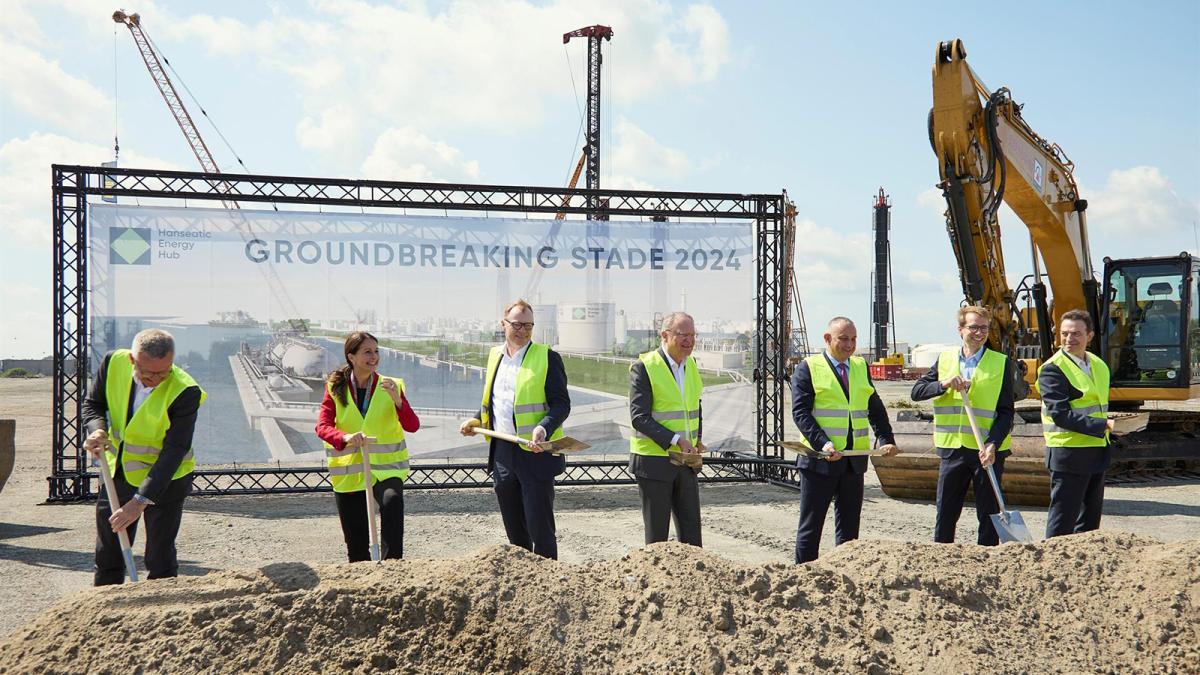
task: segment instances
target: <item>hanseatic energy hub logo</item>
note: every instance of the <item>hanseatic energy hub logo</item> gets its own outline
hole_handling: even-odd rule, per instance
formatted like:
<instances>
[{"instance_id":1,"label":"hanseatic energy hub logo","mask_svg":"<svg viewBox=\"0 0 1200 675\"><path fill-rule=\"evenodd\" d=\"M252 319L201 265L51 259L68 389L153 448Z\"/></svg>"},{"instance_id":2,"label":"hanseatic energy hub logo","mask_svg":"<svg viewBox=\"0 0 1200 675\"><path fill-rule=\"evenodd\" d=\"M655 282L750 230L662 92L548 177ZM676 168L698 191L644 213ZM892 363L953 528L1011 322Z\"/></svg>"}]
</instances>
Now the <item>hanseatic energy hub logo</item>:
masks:
<instances>
[{"instance_id":1,"label":"hanseatic energy hub logo","mask_svg":"<svg viewBox=\"0 0 1200 675\"><path fill-rule=\"evenodd\" d=\"M110 232L110 264L135 265L150 265L151 257L151 228L141 228L111 227Z\"/></svg>"}]
</instances>

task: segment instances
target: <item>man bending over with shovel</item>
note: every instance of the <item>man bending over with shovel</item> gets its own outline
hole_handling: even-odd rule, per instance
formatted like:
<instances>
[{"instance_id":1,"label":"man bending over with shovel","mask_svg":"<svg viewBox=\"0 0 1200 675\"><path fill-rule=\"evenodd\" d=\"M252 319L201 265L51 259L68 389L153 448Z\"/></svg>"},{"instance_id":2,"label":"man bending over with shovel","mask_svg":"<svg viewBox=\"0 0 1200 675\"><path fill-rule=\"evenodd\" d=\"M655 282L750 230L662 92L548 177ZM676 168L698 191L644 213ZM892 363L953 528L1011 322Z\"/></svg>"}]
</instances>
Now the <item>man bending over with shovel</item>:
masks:
<instances>
[{"instance_id":1,"label":"man bending over with shovel","mask_svg":"<svg viewBox=\"0 0 1200 675\"><path fill-rule=\"evenodd\" d=\"M147 536L145 562L150 579L174 577L179 573L175 541L181 522L184 500L190 492L195 461L191 443L198 410L207 396L193 378L173 364L174 340L168 332L149 328L136 334L131 349L117 349L106 355L100 365L92 391L83 403L81 416L89 432L83 447L98 461L107 463L120 507L113 512L106 492L101 494L96 504L97 533L94 581L96 586L122 583L125 571L123 549L117 533L127 531L131 541L139 518L145 517Z\"/></svg>"},{"instance_id":2,"label":"man bending over with shovel","mask_svg":"<svg viewBox=\"0 0 1200 675\"><path fill-rule=\"evenodd\" d=\"M943 352L931 369L914 384L910 395L913 401L934 400L934 443L941 461L939 469L934 542L952 544L968 488L973 485L978 526L977 544L987 546L999 545L999 537L989 517L999 509L985 469L991 464L998 481L1002 476L1005 460L1011 453L1011 433L1015 412L1013 397L1014 365L1005 354L989 349L986 345L990 329L991 313L985 307L965 306L958 310L958 328L962 342L961 348ZM978 447L963 405L970 405L981 430L986 436L983 448Z\"/></svg>"}]
</instances>

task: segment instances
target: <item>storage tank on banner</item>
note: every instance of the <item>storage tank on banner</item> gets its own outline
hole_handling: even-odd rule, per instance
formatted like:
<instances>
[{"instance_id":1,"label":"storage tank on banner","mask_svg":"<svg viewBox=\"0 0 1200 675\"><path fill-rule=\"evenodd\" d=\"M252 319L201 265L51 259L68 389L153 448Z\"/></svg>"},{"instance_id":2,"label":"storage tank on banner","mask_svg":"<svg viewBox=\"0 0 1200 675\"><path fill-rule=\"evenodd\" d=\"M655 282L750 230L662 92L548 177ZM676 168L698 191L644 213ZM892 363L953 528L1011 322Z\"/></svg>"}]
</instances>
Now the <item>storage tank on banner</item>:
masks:
<instances>
[{"instance_id":1,"label":"storage tank on banner","mask_svg":"<svg viewBox=\"0 0 1200 675\"><path fill-rule=\"evenodd\" d=\"M595 302L591 303L560 303L557 307L558 348L562 351L585 353L599 353L609 351L613 346L615 335L615 320L616 310L615 303L607 302Z\"/></svg>"},{"instance_id":2,"label":"storage tank on banner","mask_svg":"<svg viewBox=\"0 0 1200 675\"><path fill-rule=\"evenodd\" d=\"M532 340L537 343L552 346L558 344L557 316L557 306L553 304L533 304L535 326Z\"/></svg>"}]
</instances>

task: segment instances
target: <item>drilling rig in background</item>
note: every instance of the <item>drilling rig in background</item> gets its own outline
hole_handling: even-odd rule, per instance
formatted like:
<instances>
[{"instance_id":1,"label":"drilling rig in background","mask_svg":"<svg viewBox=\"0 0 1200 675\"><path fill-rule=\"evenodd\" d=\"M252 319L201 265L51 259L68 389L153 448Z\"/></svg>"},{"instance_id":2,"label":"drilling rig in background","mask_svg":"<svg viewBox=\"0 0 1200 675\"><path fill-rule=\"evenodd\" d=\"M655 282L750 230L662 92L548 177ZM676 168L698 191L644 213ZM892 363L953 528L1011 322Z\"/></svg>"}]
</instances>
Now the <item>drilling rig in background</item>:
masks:
<instances>
[{"instance_id":1,"label":"drilling rig in background","mask_svg":"<svg viewBox=\"0 0 1200 675\"><path fill-rule=\"evenodd\" d=\"M890 198L880 186L873 205L874 263L871 275L871 308L872 326L870 352L874 360L870 365L872 379L891 380L900 379L905 363L903 354L897 353L895 330L892 271L890 251ZM889 341L889 328L891 336Z\"/></svg>"}]
</instances>

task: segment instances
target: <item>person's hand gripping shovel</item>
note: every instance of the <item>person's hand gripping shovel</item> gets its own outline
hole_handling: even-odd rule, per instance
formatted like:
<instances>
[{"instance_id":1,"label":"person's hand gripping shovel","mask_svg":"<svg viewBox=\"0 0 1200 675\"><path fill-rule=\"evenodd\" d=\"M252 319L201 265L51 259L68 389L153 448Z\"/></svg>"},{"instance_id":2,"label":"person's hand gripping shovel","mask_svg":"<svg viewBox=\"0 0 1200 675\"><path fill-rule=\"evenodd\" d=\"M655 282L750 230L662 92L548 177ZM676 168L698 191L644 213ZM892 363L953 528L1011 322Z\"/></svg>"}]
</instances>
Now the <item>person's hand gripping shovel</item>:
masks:
<instances>
[{"instance_id":1,"label":"person's hand gripping shovel","mask_svg":"<svg viewBox=\"0 0 1200 675\"><path fill-rule=\"evenodd\" d=\"M115 513L121 508L112 476L106 459L102 454L98 457L92 453L92 463L99 466L107 497L110 507L110 512ZM126 570L131 582L135 582L139 580L130 540L126 529L121 529L117 533ZM95 442L102 443L102 447L112 450L115 455L115 450L105 434L102 440L98 438Z\"/></svg>"},{"instance_id":2,"label":"person's hand gripping shovel","mask_svg":"<svg viewBox=\"0 0 1200 675\"><path fill-rule=\"evenodd\" d=\"M364 483L365 501L368 518L371 560L375 562L381 562L380 531L375 506L369 445L378 441L375 437L360 436L358 446L361 458L361 464Z\"/></svg>"},{"instance_id":3,"label":"person's hand gripping shovel","mask_svg":"<svg viewBox=\"0 0 1200 675\"><path fill-rule=\"evenodd\" d=\"M1010 542L1034 542L1033 537L1019 512L1007 510L1002 494L1000 485L990 464L986 468L987 474L997 500L999 508L999 513L989 515L1001 543ZM984 448L984 442L968 398L964 394L963 399L963 408L968 418L974 437L979 448Z\"/></svg>"},{"instance_id":4,"label":"person's hand gripping shovel","mask_svg":"<svg viewBox=\"0 0 1200 675\"><path fill-rule=\"evenodd\" d=\"M547 439L537 444L538 452L548 452L553 455L559 455L563 453L579 452L590 448L590 444L568 436L552 440ZM518 436L485 428L481 426L471 426L470 431L485 436L507 441L519 445L524 445L533 448L531 441Z\"/></svg>"}]
</instances>

